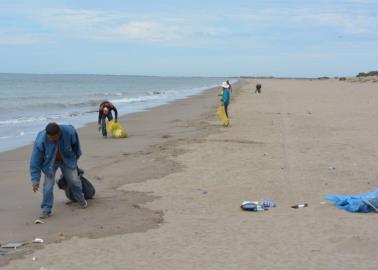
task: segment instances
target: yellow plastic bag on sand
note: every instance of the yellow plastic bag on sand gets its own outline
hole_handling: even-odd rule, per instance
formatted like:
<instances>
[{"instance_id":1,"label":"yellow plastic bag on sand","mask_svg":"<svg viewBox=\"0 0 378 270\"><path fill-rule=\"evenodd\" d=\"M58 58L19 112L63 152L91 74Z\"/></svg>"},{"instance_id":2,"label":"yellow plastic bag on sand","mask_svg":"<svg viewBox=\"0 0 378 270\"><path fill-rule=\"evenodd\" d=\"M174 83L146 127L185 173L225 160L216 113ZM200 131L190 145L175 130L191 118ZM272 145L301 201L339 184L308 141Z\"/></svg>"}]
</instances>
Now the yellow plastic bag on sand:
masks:
<instances>
[{"instance_id":1,"label":"yellow plastic bag on sand","mask_svg":"<svg viewBox=\"0 0 378 270\"><path fill-rule=\"evenodd\" d=\"M228 126L229 124L229 119L226 115L225 113L224 106L222 105L217 108L217 113L224 126Z\"/></svg>"},{"instance_id":2,"label":"yellow plastic bag on sand","mask_svg":"<svg viewBox=\"0 0 378 270\"><path fill-rule=\"evenodd\" d=\"M108 132L110 132L114 138L127 138L128 136L127 132L123 126L118 122L113 121L115 120L110 120L112 121L107 122L106 127Z\"/></svg>"}]
</instances>

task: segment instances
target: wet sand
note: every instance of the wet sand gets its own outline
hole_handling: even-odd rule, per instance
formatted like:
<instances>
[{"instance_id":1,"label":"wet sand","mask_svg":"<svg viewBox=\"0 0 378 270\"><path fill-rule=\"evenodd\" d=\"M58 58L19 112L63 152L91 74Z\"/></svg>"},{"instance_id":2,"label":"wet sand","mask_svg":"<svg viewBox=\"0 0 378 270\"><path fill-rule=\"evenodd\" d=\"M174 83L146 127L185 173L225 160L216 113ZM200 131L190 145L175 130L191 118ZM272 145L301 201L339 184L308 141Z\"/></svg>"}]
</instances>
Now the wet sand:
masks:
<instances>
[{"instance_id":1,"label":"wet sand","mask_svg":"<svg viewBox=\"0 0 378 270\"><path fill-rule=\"evenodd\" d=\"M37 237L44 239L48 243L69 239L73 236L96 238L133 232L142 232L159 226L163 220L163 212L159 210L151 210L139 206L158 197L152 194L130 191L121 191L116 189L120 186L129 183L141 182L153 178L159 178L182 169L180 164L168 157L179 155L173 146L177 141L195 137L204 136L210 132L211 127L205 126L209 109L215 109L219 101L217 96L219 89L210 89L202 94L184 99L143 112L128 115L119 119L128 131L129 135L128 139L103 139L95 123L79 129L79 133L83 154L78 165L85 170L85 175L96 187L96 195L94 200L88 200L89 206L86 210L78 209L77 204L68 204L64 192L55 187L55 202L52 216L41 225L33 224L40 212L41 192L33 194L28 169L31 150L31 145L0 154L0 180L1 200L0 243L17 242L29 242ZM39 246L29 244L25 248L10 252L13 256L0 256L0 265L4 265L11 259L28 253ZM61 174L58 170L57 177Z\"/></svg>"},{"instance_id":2,"label":"wet sand","mask_svg":"<svg viewBox=\"0 0 378 270\"><path fill-rule=\"evenodd\" d=\"M91 125L80 130L84 154L81 165L100 191L87 210L76 210L75 206L65 206L63 195L56 199L56 213L45 225L24 224L38 214L39 197L31 193L27 172L28 147L0 155L1 174L7 185L1 182L2 198L1 211L7 218L7 223L0 222L9 231L0 237L18 236L25 227L35 232L23 236L41 237L36 232L58 235L60 229L68 231L66 236L82 236L49 245L7 265L4 269L27 269L44 267L50 269L289 269L377 269L378 236L375 231L377 214L351 214L324 203L324 195L336 193L354 194L370 190L378 186L377 147L378 126L374 123L378 113L378 99L377 84L341 82L336 80L290 80L269 79L260 81L263 86L261 95L252 94L257 80L244 80L235 89L230 107L231 127L221 127L214 112L218 101L216 90L143 113L130 116L122 120L131 135L127 140L103 140L95 132L97 126ZM272 199L279 207L263 212L243 212L239 207L242 200L257 200ZM310 207L293 210L290 205L307 202ZM14 218L20 224L10 229ZM31 259L32 255L38 258L34 263ZM60 222L67 222L61 229Z\"/></svg>"}]
</instances>

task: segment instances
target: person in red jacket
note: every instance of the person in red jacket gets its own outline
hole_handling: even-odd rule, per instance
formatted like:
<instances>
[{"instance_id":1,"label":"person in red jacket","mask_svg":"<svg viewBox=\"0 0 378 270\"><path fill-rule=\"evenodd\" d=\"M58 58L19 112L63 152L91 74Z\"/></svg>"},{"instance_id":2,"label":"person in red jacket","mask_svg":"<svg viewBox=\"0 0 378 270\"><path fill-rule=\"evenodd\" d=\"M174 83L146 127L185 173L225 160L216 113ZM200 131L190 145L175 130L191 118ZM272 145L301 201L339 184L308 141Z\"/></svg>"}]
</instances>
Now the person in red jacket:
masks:
<instances>
[{"instance_id":1,"label":"person in red jacket","mask_svg":"<svg viewBox=\"0 0 378 270\"><path fill-rule=\"evenodd\" d=\"M115 122L117 122L118 118L118 113L116 108L112 103L108 101L105 101L101 103L99 107L99 111L98 120L99 130L102 130L102 133L103 137L107 137L106 122L106 117L109 121L113 120L112 112L110 111L114 111L115 115Z\"/></svg>"}]
</instances>

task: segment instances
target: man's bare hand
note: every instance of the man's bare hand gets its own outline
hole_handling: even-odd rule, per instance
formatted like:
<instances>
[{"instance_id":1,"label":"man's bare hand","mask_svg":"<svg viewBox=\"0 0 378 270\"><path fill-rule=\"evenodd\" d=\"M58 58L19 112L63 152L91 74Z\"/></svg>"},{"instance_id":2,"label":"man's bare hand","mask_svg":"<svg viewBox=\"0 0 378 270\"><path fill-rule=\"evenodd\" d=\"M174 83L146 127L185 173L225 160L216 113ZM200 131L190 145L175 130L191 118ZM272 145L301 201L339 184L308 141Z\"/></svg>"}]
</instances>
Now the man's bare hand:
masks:
<instances>
[{"instance_id":1,"label":"man's bare hand","mask_svg":"<svg viewBox=\"0 0 378 270\"><path fill-rule=\"evenodd\" d=\"M37 192L39 189L39 183L35 184L32 185L33 191L33 192Z\"/></svg>"}]
</instances>

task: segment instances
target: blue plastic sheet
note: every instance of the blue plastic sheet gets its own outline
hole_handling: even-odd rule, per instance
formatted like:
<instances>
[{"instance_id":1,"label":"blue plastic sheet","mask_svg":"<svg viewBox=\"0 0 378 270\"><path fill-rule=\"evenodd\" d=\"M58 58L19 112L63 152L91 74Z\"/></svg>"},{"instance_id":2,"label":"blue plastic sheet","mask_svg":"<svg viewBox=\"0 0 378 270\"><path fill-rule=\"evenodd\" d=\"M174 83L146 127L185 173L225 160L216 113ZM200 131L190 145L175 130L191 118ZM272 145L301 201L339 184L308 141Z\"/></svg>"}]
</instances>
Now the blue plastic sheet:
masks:
<instances>
[{"instance_id":1,"label":"blue plastic sheet","mask_svg":"<svg viewBox=\"0 0 378 270\"><path fill-rule=\"evenodd\" d=\"M335 202L335 206L340 209L343 209L350 212L361 212L366 213L373 212L377 212L378 206L378 187L372 191L355 195L337 195L339 194L332 195L328 195L325 197L328 201Z\"/></svg>"}]
</instances>

